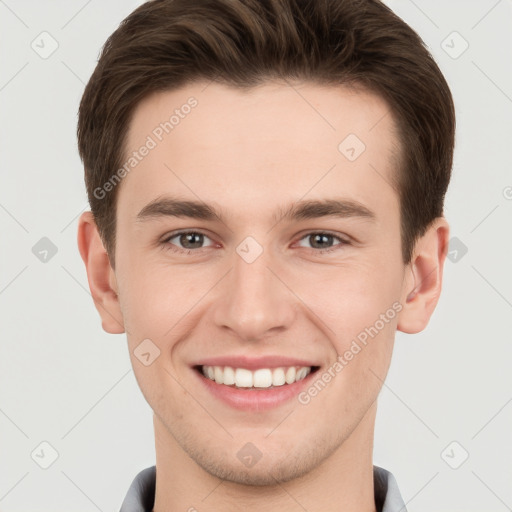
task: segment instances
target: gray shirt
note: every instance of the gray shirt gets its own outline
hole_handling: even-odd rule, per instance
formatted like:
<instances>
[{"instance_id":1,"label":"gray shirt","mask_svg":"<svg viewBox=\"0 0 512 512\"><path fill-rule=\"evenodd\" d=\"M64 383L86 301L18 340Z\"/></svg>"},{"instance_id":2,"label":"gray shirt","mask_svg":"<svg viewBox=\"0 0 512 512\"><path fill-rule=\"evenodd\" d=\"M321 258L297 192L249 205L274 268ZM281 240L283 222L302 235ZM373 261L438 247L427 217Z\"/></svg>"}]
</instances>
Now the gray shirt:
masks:
<instances>
[{"instance_id":1,"label":"gray shirt","mask_svg":"<svg viewBox=\"0 0 512 512\"><path fill-rule=\"evenodd\" d=\"M126 496L121 506L120 512L152 512L154 504L156 476L156 466L152 466L139 472L134 479L129 488ZM398 488L396 480L390 472L377 466L373 466L374 474L374 493L377 512L407 512L406 508Z\"/></svg>"}]
</instances>

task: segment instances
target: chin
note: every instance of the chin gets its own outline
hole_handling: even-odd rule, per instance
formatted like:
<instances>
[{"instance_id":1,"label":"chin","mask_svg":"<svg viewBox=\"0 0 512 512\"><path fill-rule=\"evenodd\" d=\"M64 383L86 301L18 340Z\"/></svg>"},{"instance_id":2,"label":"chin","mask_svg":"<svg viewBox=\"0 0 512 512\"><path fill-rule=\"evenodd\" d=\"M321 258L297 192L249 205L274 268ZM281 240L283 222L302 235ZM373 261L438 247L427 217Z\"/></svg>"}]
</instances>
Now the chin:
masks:
<instances>
[{"instance_id":1,"label":"chin","mask_svg":"<svg viewBox=\"0 0 512 512\"><path fill-rule=\"evenodd\" d=\"M189 456L208 473L222 480L242 485L255 486L273 486L299 478L310 472L329 456L330 451L328 446L305 446L293 453L262 453L261 458L250 467L245 467L236 454L231 459L224 450L219 456L211 451L199 453L189 452Z\"/></svg>"}]
</instances>

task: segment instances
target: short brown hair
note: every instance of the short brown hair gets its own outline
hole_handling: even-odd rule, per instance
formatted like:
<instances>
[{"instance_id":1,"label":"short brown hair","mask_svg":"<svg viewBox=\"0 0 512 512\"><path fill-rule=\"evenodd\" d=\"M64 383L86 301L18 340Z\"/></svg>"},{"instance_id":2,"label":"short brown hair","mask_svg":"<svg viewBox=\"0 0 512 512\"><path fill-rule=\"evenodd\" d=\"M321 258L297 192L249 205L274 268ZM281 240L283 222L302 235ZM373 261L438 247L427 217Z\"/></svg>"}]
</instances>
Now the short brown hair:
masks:
<instances>
[{"instance_id":1,"label":"short brown hair","mask_svg":"<svg viewBox=\"0 0 512 512\"><path fill-rule=\"evenodd\" d=\"M90 206L113 268L116 230L116 187L99 199L94 191L105 184L124 160L126 137L133 111L140 101L151 93L179 88L195 80L209 80L242 88L249 88L273 79L299 79L325 85L351 85L362 86L386 100L397 123L400 147L399 163L395 180L400 201L402 256L405 264L410 262L415 242L426 230L435 218L443 215L443 204L451 173L455 132L455 115L453 101L447 82L418 34L379 0L151 0L136 8L106 41L95 69L86 87L80 104L77 134L79 152L85 168L85 179Z\"/></svg>"}]
</instances>

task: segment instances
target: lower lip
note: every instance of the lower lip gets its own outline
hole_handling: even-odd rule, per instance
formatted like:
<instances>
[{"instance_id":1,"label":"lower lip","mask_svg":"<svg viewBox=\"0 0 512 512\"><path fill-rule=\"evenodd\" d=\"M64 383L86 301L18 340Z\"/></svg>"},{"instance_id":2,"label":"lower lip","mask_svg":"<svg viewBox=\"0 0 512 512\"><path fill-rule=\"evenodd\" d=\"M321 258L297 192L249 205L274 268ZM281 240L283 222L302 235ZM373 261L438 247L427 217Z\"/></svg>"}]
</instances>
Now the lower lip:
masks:
<instances>
[{"instance_id":1,"label":"lower lip","mask_svg":"<svg viewBox=\"0 0 512 512\"><path fill-rule=\"evenodd\" d=\"M274 408L283 404L295 397L309 384L312 377L318 370L314 372L310 372L305 378L292 384L286 384L272 388L257 388L243 389L219 384L203 375L200 371L193 369L203 384L213 395L232 407L240 410L257 412Z\"/></svg>"}]
</instances>

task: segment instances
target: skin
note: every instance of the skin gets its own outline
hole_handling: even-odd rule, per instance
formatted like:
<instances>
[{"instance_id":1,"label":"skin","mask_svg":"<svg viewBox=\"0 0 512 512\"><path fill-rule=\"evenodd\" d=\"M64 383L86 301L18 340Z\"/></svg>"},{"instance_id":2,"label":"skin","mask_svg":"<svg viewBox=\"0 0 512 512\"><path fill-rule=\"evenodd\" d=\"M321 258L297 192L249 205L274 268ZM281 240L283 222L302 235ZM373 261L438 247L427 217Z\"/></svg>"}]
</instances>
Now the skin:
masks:
<instances>
[{"instance_id":1,"label":"skin","mask_svg":"<svg viewBox=\"0 0 512 512\"><path fill-rule=\"evenodd\" d=\"M171 92L154 93L139 104L131 121L127 147L136 150L157 125L194 95L199 105L122 180L118 190L115 271L111 266L90 211L81 215L77 242L87 270L90 289L106 332L127 334L133 370L145 398L154 411L157 477L154 511L260 511L263 502L266 510L374 511L372 455L377 398L390 365L396 329L410 334L424 330L438 301L450 228L444 217L438 218L416 244L411 264L404 265L401 257L399 197L390 184L396 168L391 155L399 149L393 119L385 102L376 95L356 89L324 87L315 84L270 82L246 92L218 84L194 83ZM360 332L377 321L397 300L402 310L305 406L294 399L266 412L242 412L219 401L201 386L190 365L204 357L226 355L291 355L316 362L323 372L345 352ZM327 217L304 220L273 220L276 210L302 199L341 198L361 203L376 214L374 219ZM161 216L137 222L136 216L145 205L166 194L216 205L223 213L222 221ZM367 149L352 163L338 149L338 145L351 132L365 143ZM133 352L148 337L162 351L150 366L142 365ZM235 250L248 235L263 247L263 254L249 264ZM264 455L252 468L242 465L236 453L249 441ZM186 246L187 240L179 237L168 240L173 231L186 228L206 235L202 242ZM321 231L336 235L319 245L308 233ZM321 254L321 247L334 249Z\"/></svg>"}]
</instances>

